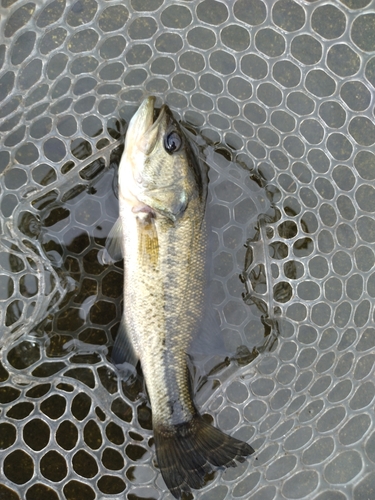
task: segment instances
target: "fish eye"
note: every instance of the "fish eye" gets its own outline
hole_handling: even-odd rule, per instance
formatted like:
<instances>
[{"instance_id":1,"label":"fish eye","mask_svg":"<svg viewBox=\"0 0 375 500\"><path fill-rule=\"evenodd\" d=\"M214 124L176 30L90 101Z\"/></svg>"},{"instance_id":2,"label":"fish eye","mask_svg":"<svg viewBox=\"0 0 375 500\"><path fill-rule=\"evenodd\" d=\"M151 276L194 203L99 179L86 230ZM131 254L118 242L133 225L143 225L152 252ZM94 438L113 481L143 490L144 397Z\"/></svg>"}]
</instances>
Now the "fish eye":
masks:
<instances>
[{"instance_id":1,"label":"fish eye","mask_svg":"<svg viewBox=\"0 0 375 500\"><path fill-rule=\"evenodd\" d=\"M166 151L170 154L171 154L179 150L182 144L182 140L179 134L175 131L173 131L166 136L164 140L164 147Z\"/></svg>"}]
</instances>

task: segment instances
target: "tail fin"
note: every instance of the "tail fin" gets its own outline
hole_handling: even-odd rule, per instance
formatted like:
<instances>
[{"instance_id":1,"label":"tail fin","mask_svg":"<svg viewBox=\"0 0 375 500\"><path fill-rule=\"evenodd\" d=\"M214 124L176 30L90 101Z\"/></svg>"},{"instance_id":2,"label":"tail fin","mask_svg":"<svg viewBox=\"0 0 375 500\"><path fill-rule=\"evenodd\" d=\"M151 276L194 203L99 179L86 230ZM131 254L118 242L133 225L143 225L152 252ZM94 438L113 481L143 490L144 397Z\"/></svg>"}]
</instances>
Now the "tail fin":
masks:
<instances>
[{"instance_id":1,"label":"tail fin","mask_svg":"<svg viewBox=\"0 0 375 500\"><path fill-rule=\"evenodd\" d=\"M189 422L173 427L169 427L158 425L154 425L154 433L157 461L165 483L175 498L180 499L183 492L189 492L191 488L198 489L205 485L205 475L215 468L223 466L236 466L235 460L243 462L247 456L254 452L253 448L246 443L225 434L218 429L205 422L201 415L196 415Z\"/></svg>"}]
</instances>

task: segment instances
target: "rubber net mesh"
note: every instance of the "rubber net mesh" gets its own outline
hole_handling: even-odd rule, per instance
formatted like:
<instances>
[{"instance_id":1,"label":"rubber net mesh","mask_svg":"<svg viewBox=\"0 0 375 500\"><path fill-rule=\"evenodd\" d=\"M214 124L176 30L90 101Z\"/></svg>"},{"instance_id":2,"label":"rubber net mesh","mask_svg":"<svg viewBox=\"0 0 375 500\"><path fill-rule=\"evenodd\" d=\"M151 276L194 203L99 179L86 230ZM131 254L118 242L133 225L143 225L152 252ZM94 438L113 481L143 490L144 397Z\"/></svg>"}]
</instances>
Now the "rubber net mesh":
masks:
<instances>
[{"instance_id":1,"label":"rubber net mesh","mask_svg":"<svg viewBox=\"0 0 375 500\"><path fill-rule=\"evenodd\" d=\"M99 257L118 212L116 193L116 168L128 121L145 95L157 95L157 106L166 101L186 127L198 133L211 170L209 205L215 213L212 246L214 302L228 350L237 354L230 360L211 359L197 369L197 404L221 429L251 443L257 452L241 465L217 474L195 497L203 500L260 499L362 500L374 497L375 473L374 369L375 359L374 299L375 295L375 154L374 94L375 90L375 4L372 0L310 1L277 0L197 1L129 0L28 1L0 0L0 326L0 497L7 500L171 499L155 464L150 409L140 381L123 381L107 359L122 316L122 264L103 265Z\"/></svg>"}]
</instances>

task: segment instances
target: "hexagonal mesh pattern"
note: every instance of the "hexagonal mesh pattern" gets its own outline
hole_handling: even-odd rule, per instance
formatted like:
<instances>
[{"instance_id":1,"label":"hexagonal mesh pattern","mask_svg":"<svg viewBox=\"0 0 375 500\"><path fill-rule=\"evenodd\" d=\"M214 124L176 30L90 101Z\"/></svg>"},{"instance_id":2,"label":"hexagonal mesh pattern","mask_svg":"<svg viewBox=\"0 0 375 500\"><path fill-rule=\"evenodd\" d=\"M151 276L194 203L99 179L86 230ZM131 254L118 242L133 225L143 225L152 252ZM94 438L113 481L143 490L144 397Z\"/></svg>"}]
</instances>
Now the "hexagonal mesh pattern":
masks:
<instances>
[{"instance_id":1,"label":"hexagonal mesh pattern","mask_svg":"<svg viewBox=\"0 0 375 500\"><path fill-rule=\"evenodd\" d=\"M103 265L98 257L119 210L114 192L116 169L127 123L144 95L153 94L169 104L181 121L204 137L210 170L210 207L215 213L213 225L213 305L220 315L225 343L236 359L224 364L212 359L198 369L196 401L221 429L251 443L257 451L247 462L217 475L196 497L202 499L270 499L360 500L374 497L375 472L374 369L375 225L375 134L374 111L375 67L375 3L370 0L342 0L334 2L279 0L193 1L135 0L56 0L44 2L1 0L0 13L0 315L1 325L0 404L0 497L15 500L170 498L155 464L149 407L140 380L122 381L106 357L118 329L122 305L122 265Z\"/></svg>"}]
</instances>

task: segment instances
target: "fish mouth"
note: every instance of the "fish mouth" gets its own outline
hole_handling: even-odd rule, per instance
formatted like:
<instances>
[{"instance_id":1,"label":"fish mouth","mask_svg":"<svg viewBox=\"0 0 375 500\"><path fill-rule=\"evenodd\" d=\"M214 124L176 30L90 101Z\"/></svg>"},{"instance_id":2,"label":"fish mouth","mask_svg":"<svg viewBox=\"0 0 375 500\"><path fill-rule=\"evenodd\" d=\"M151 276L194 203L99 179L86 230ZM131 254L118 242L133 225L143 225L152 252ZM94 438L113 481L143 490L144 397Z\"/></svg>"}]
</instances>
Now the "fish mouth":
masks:
<instances>
[{"instance_id":1,"label":"fish mouth","mask_svg":"<svg viewBox=\"0 0 375 500\"><path fill-rule=\"evenodd\" d=\"M163 120L167 112L167 106L163 105L158 112L154 109L155 97L153 96L149 96L143 100L137 111L132 118L129 124L128 134L134 132L132 130L137 131L137 135L140 137L145 134L148 134L158 127Z\"/></svg>"}]
</instances>

